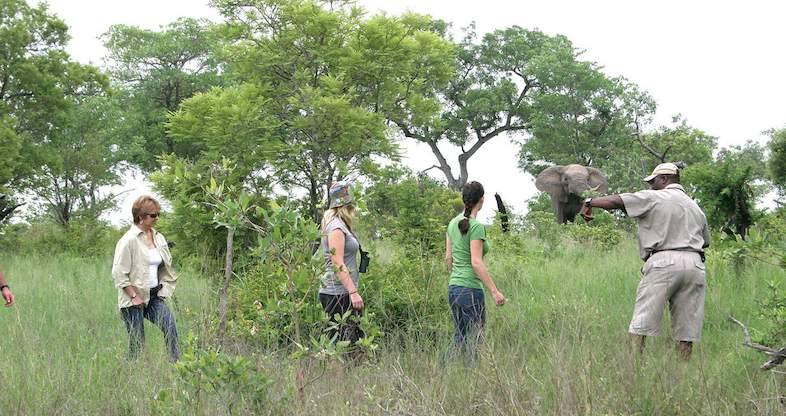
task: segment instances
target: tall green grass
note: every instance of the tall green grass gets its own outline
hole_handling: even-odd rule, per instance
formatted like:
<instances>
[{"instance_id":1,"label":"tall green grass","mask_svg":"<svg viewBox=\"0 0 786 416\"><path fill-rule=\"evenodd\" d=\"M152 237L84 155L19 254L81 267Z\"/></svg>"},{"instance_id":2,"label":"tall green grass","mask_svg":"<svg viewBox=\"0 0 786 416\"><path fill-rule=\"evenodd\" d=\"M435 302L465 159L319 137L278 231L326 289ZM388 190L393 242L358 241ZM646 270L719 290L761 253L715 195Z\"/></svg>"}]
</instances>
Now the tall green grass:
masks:
<instances>
[{"instance_id":1,"label":"tall green grass","mask_svg":"<svg viewBox=\"0 0 786 416\"><path fill-rule=\"evenodd\" d=\"M766 281L786 282L783 270L755 263L739 275L716 256L709 258L704 333L689 364L677 361L666 315L660 337L650 339L643 357L632 350L627 332L640 266L634 241L628 241L609 252L582 246L565 247L543 259L510 255L489 255L489 270L509 302L501 308L488 305L486 337L481 359L470 369L458 364L439 368L437 357L450 340L449 312L446 304L443 331L437 340L389 335L376 356L356 365L317 364L308 368L307 379L313 380L299 397L293 390L296 364L288 360L285 352L245 351L272 380L271 395L284 405L275 411L286 414L371 415L685 415L785 414L786 406L778 399L786 394L783 375L757 370L765 356L740 345L743 333L726 319L731 314L754 328L760 323L756 301L766 295ZM19 303L11 309L0 310L0 414L152 414L156 393L181 383L168 360L159 331L148 324L146 356L132 363L124 358L128 338L115 306L116 294L109 276L109 259L93 260L0 257ZM205 323L213 313L213 296L206 279L181 271L175 308L180 333L206 334ZM200 410L205 414L221 414L221 406L208 406Z\"/></svg>"}]
</instances>

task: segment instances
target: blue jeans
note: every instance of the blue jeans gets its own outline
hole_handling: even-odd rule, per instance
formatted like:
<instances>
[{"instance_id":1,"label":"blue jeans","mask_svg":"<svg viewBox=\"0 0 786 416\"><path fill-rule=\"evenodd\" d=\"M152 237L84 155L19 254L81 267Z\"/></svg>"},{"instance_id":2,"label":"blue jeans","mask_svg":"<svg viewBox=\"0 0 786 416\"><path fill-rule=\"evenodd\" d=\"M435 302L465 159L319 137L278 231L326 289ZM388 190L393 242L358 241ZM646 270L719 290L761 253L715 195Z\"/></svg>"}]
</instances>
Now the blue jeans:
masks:
<instances>
[{"instance_id":1,"label":"blue jeans","mask_svg":"<svg viewBox=\"0 0 786 416\"><path fill-rule=\"evenodd\" d=\"M136 358L143 347L145 342L144 327L144 319L147 319L155 324L162 330L171 360L176 361L179 359L180 353L178 345L178 336L174 317L170 311L163 298L157 297L157 290L151 290L151 296L147 305L134 306L120 309L122 317L130 338L129 345L129 357Z\"/></svg>"},{"instance_id":2,"label":"blue jeans","mask_svg":"<svg viewBox=\"0 0 786 416\"><path fill-rule=\"evenodd\" d=\"M448 355L453 356L460 354L468 365L475 360L477 353L477 347L483 342L483 328L485 324L485 303L483 290L479 289L450 285L448 289L448 301L451 309L454 326L454 333L452 343Z\"/></svg>"}]
</instances>

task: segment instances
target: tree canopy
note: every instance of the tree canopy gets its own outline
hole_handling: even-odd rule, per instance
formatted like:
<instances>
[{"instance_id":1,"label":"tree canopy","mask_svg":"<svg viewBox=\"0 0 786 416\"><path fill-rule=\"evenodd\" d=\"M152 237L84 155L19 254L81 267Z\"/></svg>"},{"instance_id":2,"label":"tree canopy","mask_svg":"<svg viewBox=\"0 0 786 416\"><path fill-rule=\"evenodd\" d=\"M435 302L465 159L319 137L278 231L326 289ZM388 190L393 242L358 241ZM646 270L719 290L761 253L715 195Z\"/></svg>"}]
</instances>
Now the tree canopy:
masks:
<instances>
[{"instance_id":1,"label":"tree canopy","mask_svg":"<svg viewBox=\"0 0 786 416\"><path fill-rule=\"evenodd\" d=\"M64 49L68 40L67 25L49 12L45 3L32 8L24 0L7 0L0 3L0 62L0 150L0 191L4 196L0 201L0 222L13 212L14 203L10 202L14 195L29 188L48 166L48 156L51 140L69 126L74 108L82 97L89 96L107 89L109 81L97 68L72 61Z\"/></svg>"}]
</instances>

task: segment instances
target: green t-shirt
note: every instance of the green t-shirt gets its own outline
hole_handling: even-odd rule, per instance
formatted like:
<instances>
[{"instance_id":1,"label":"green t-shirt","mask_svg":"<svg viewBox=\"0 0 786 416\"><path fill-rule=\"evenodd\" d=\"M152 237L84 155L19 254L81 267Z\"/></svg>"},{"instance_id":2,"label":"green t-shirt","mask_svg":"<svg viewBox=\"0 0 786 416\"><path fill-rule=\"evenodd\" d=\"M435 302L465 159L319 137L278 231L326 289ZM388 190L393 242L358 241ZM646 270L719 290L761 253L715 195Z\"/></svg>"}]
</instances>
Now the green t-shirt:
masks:
<instances>
[{"instance_id":1,"label":"green t-shirt","mask_svg":"<svg viewBox=\"0 0 786 416\"><path fill-rule=\"evenodd\" d=\"M483 256L489 251L489 244L486 240L486 231L484 225L472 218L469 219L469 229L467 233L462 235L458 227L459 222L464 218L462 213L451 220L447 228L447 234L450 241L452 253L452 270L450 278L449 285L455 285L464 287L482 289L483 286L471 265L470 245L470 241L475 240L483 240Z\"/></svg>"}]
</instances>

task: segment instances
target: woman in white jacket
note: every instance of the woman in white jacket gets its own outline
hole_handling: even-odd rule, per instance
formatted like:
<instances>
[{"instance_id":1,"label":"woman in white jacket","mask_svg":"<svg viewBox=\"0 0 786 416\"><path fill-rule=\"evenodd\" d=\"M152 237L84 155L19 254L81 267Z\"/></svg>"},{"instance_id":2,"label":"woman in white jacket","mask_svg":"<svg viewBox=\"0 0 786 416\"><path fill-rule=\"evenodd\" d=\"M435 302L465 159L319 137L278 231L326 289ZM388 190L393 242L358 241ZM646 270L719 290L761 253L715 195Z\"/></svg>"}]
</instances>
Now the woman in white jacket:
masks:
<instances>
[{"instance_id":1,"label":"woman in white jacket","mask_svg":"<svg viewBox=\"0 0 786 416\"><path fill-rule=\"evenodd\" d=\"M176 276L172 268L172 257L165 237L154 229L160 213L160 204L153 197L143 196L135 201L132 207L133 224L123 237L117 243L114 256L112 275L118 290L118 306L130 338L129 353L131 358L137 357L144 344L144 322L145 318L157 325L163 331L171 361L177 361L180 355L175 319L164 300L171 297L175 289Z\"/></svg>"}]
</instances>

